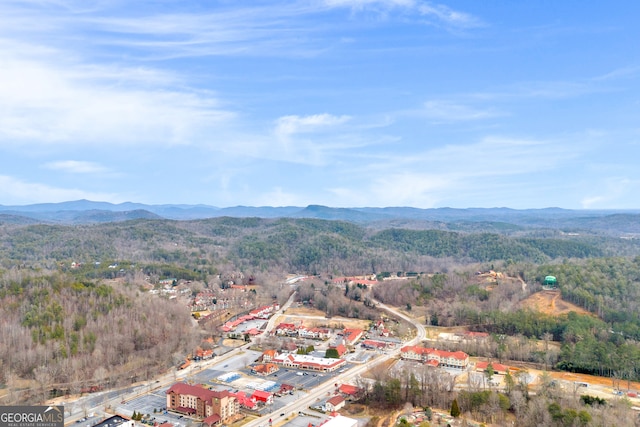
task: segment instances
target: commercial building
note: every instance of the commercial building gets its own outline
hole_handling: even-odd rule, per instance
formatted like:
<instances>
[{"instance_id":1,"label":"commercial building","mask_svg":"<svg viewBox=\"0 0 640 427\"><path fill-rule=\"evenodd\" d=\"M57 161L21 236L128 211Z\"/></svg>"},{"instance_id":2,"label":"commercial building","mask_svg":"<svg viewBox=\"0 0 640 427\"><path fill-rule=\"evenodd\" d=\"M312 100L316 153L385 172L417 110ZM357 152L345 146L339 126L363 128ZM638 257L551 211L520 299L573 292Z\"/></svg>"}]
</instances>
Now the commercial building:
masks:
<instances>
[{"instance_id":1,"label":"commercial building","mask_svg":"<svg viewBox=\"0 0 640 427\"><path fill-rule=\"evenodd\" d=\"M424 363L427 363L432 366L449 367L453 368L466 369L469 362L469 355L461 351L452 352L448 351L422 347L418 346L406 346L401 349L401 357L404 359L420 361Z\"/></svg>"},{"instance_id":2,"label":"commercial building","mask_svg":"<svg viewBox=\"0 0 640 427\"><path fill-rule=\"evenodd\" d=\"M199 386L195 386L183 383L176 383L166 392L167 398L167 409L179 413L202 419L209 419L209 421L215 421L213 416L217 415L218 421L225 422L228 420L233 419L235 415L239 414L239 404L236 398L227 391L213 391ZM207 422L211 425L217 422Z\"/></svg>"}]
</instances>

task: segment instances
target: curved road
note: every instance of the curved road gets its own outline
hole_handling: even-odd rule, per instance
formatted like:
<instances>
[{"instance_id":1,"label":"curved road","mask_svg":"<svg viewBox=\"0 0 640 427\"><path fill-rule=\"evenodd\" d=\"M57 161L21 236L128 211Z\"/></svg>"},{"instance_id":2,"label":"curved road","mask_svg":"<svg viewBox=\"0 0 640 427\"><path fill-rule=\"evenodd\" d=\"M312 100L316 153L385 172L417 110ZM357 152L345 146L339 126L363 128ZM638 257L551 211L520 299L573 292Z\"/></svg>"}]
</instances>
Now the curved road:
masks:
<instances>
[{"instance_id":1,"label":"curved road","mask_svg":"<svg viewBox=\"0 0 640 427\"><path fill-rule=\"evenodd\" d=\"M325 397L327 393L334 391L335 387L334 383L342 383L353 379L375 366L399 355L401 346L388 353L380 355L359 366L353 368L341 375L336 376L332 381L317 387L306 396L295 401L275 412L261 417L244 425L244 427L265 427L269 425L269 419L274 424L284 421L290 415L305 410L319 399ZM412 324L416 329L416 336L403 344L407 345L415 345L421 342L426 336L426 330L422 324L400 312L375 300L376 306L388 312L392 315L402 319ZM288 302L292 301L291 297Z\"/></svg>"}]
</instances>

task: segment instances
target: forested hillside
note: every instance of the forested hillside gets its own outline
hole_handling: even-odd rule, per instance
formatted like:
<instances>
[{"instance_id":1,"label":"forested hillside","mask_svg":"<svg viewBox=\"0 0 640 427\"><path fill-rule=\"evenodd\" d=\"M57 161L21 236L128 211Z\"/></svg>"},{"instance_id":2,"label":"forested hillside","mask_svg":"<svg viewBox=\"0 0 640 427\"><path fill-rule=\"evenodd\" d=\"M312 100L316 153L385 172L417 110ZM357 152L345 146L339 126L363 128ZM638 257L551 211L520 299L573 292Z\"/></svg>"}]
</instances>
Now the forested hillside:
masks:
<instances>
[{"instance_id":1,"label":"forested hillside","mask_svg":"<svg viewBox=\"0 0 640 427\"><path fill-rule=\"evenodd\" d=\"M383 230L361 226L349 222L306 219L222 218L193 221L138 220L113 223L75 226L41 225L21 226L6 224L0 226L0 258L5 268L22 262L50 268L60 261L69 260L86 263L105 260L192 262L194 257L204 258L214 263L230 263L241 268L284 271L352 273L388 271L399 269L428 271L434 268L433 259L449 259L457 263L487 262L501 260L543 263L556 259L627 255L632 256L640 253L638 241L593 235L566 235L550 230L545 235L538 229L512 237L497 233L479 232L472 233L437 230L413 230L396 228Z\"/></svg>"},{"instance_id":2,"label":"forested hillside","mask_svg":"<svg viewBox=\"0 0 640 427\"><path fill-rule=\"evenodd\" d=\"M77 392L90 385L113 386L149 378L175 364L182 356L185 348L193 348L197 341L197 332L192 326L188 311L174 301L150 296L141 297L139 289L133 286L118 286L88 281L76 281L73 277L58 273L43 275L12 270L0 276L0 359L2 363L2 382L10 383L19 379L33 379L45 391L56 388Z\"/></svg>"}]
</instances>

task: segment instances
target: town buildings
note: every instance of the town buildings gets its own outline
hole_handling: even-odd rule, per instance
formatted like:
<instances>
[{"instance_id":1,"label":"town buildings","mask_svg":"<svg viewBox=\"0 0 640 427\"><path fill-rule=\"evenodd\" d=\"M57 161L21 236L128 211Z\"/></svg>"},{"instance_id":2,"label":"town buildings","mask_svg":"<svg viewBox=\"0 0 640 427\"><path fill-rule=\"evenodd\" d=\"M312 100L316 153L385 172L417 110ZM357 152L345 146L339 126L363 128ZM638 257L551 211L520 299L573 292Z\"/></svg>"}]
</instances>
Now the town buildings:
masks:
<instances>
[{"instance_id":1,"label":"town buildings","mask_svg":"<svg viewBox=\"0 0 640 427\"><path fill-rule=\"evenodd\" d=\"M345 399L342 395L337 395L330 398L326 401L325 406L327 411L332 412L337 411L341 409L345 406Z\"/></svg>"},{"instance_id":2,"label":"town buildings","mask_svg":"<svg viewBox=\"0 0 640 427\"><path fill-rule=\"evenodd\" d=\"M184 383L176 383L166 391L166 397L167 401L166 405L167 409L183 414L202 419L206 419L208 425L212 425L229 420L233 419L235 415L239 414L239 404L236 398L227 391L213 391L199 386L195 386Z\"/></svg>"},{"instance_id":3,"label":"town buildings","mask_svg":"<svg viewBox=\"0 0 640 427\"><path fill-rule=\"evenodd\" d=\"M342 359L325 358L321 358L308 355L292 354L283 353L281 354L274 350L266 350L263 354L262 358L263 362L273 363L288 368L302 369L320 372L331 372L336 370L347 363Z\"/></svg>"},{"instance_id":4,"label":"town buildings","mask_svg":"<svg viewBox=\"0 0 640 427\"><path fill-rule=\"evenodd\" d=\"M401 349L401 358L408 360L415 360L434 366L447 367L451 368L466 369L469 363L469 355L461 351L452 352L448 351L422 347L418 346L406 346Z\"/></svg>"}]
</instances>

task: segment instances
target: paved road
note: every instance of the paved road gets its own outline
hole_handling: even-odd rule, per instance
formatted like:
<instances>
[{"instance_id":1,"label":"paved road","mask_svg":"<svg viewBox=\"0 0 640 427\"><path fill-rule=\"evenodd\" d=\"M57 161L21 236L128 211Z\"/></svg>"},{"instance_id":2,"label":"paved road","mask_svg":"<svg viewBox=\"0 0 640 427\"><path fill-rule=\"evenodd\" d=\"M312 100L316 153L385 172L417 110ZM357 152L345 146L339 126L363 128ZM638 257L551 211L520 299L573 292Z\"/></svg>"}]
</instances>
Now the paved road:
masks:
<instances>
[{"instance_id":1,"label":"paved road","mask_svg":"<svg viewBox=\"0 0 640 427\"><path fill-rule=\"evenodd\" d=\"M407 316L401 312L393 308L389 307L382 303L376 300L373 300L377 307L381 308L386 311L397 317L401 318L406 321L412 324L416 329L416 336L411 340L405 343L405 345L415 345L421 343L426 337L426 330L424 326L418 321ZM399 355L399 348L398 353Z\"/></svg>"},{"instance_id":2,"label":"paved road","mask_svg":"<svg viewBox=\"0 0 640 427\"><path fill-rule=\"evenodd\" d=\"M335 383L343 383L351 381L373 367L388 360L399 356L401 347L399 347L388 353L382 354L364 364L351 369L347 372L336 377L335 380L317 387L306 396L292 403L277 411L259 418L246 424L245 427L264 427L269 425L269 419L274 424L284 421L289 416L308 409L313 404L335 390ZM421 342L426 336L426 329L417 321L394 309L383 304L375 300L376 306L388 312L392 315L400 318L412 324L416 329L416 336L404 344L409 345L414 345Z\"/></svg>"},{"instance_id":3,"label":"paved road","mask_svg":"<svg viewBox=\"0 0 640 427\"><path fill-rule=\"evenodd\" d=\"M295 299L295 295L297 294L297 291L294 291L289 298L283 305L280 310L279 310L270 317L264 330L259 336L267 336L273 329L276 325L275 323L278 317L286 311L291 305Z\"/></svg>"}]
</instances>

